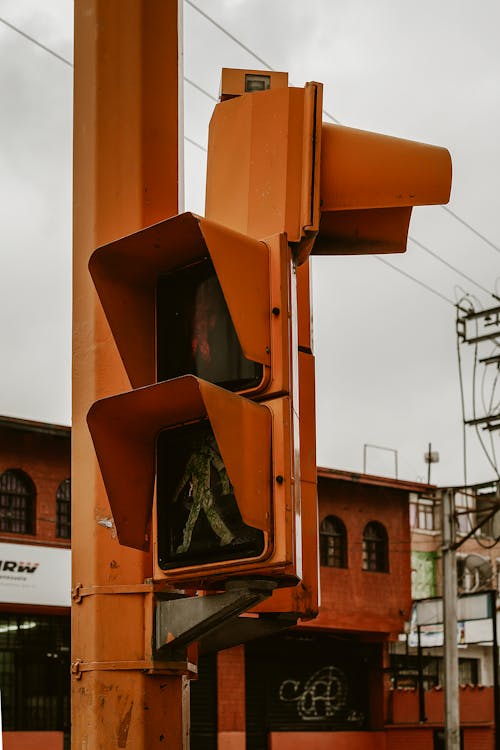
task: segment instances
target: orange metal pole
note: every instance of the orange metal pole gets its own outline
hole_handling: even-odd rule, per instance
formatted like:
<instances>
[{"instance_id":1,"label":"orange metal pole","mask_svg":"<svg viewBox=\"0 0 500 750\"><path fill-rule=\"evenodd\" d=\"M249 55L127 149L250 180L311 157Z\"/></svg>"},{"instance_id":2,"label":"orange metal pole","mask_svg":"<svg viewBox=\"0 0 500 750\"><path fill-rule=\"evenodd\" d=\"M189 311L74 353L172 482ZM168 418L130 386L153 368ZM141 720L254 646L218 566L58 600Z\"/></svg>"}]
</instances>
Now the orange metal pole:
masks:
<instances>
[{"instance_id":1,"label":"orange metal pole","mask_svg":"<svg viewBox=\"0 0 500 750\"><path fill-rule=\"evenodd\" d=\"M185 677L146 673L151 667L151 585L146 583L153 573L151 555L119 546L85 419L88 410L95 399L131 388L96 296L87 267L89 256L96 247L178 212L179 134L178 102L179 84L178 0L75 0L74 213L73 440L72 496L73 500L73 574L74 596L72 636L72 748L92 750L127 747L142 750L188 747L189 683Z\"/></svg>"}]
</instances>

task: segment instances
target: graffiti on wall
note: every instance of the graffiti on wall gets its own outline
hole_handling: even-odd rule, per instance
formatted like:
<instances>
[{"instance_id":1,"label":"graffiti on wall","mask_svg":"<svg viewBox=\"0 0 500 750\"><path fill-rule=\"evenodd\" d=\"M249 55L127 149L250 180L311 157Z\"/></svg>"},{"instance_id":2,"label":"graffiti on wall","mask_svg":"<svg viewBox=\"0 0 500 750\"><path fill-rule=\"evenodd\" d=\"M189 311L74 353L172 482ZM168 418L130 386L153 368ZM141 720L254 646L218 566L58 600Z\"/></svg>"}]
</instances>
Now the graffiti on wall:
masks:
<instances>
[{"instance_id":1,"label":"graffiti on wall","mask_svg":"<svg viewBox=\"0 0 500 750\"><path fill-rule=\"evenodd\" d=\"M295 702L298 715L303 721L322 721L337 717L355 723L362 723L365 717L363 713L350 708L348 704L349 694L347 678L343 671L332 665L322 667L303 682L293 679L284 679L279 688L279 695L280 701L288 703Z\"/></svg>"}]
</instances>

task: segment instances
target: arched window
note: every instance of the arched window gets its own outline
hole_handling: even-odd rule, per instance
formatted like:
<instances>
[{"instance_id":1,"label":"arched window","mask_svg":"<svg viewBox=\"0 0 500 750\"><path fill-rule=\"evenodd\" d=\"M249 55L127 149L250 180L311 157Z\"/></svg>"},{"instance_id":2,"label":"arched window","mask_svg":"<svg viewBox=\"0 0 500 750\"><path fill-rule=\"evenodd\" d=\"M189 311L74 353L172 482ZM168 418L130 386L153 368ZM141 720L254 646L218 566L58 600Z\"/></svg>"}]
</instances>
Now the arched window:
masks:
<instances>
[{"instance_id":1,"label":"arched window","mask_svg":"<svg viewBox=\"0 0 500 750\"><path fill-rule=\"evenodd\" d=\"M35 534L35 510L36 492L34 484L30 477L22 471L17 469L5 471L0 477L0 532L6 532L24 534Z\"/></svg>"},{"instance_id":2,"label":"arched window","mask_svg":"<svg viewBox=\"0 0 500 750\"><path fill-rule=\"evenodd\" d=\"M372 521L367 524L363 532L363 545L362 568L367 571L388 572L389 568L388 551L388 538L386 529L380 522Z\"/></svg>"},{"instance_id":3,"label":"arched window","mask_svg":"<svg viewBox=\"0 0 500 750\"><path fill-rule=\"evenodd\" d=\"M347 535L346 528L341 519L335 516L327 516L322 522L320 526L320 565L330 567L347 568Z\"/></svg>"},{"instance_id":4,"label":"arched window","mask_svg":"<svg viewBox=\"0 0 500 750\"><path fill-rule=\"evenodd\" d=\"M56 535L58 538L69 539L71 538L71 481L69 477L61 482L57 490L56 497Z\"/></svg>"}]
</instances>

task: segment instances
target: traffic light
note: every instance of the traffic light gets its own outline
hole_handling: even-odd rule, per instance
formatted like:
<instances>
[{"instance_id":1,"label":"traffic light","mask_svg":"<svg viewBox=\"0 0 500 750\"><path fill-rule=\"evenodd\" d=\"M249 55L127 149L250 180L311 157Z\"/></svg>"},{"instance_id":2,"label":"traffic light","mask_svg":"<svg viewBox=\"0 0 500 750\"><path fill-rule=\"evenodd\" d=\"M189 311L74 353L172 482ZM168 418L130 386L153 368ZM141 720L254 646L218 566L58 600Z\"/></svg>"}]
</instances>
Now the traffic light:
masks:
<instances>
[{"instance_id":1,"label":"traffic light","mask_svg":"<svg viewBox=\"0 0 500 750\"><path fill-rule=\"evenodd\" d=\"M389 253L405 251L412 206L448 203L451 186L451 160L447 149L431 145L322 122L322 84L309 82L304 88L273 86L257 95L245 94L242 87L238 98L235 94L235 81L239 80L234 71L223 69L221 103L216 106L210 124L207 175L206 210L207 217L254 237L263 237L285 231L299 265L311 254ZM227 87L231 90L230 100L224 101Z\"/></svg>"},{"instance_id":2,"label":"traffic light","mask_svg":"<svg viewBox=\"0 0 500 750\"><path fill-rule=\"evenodd\" d=\"M207 175L206 216L254 237L262 237L275 232L286 232L297 267L297 303L298 325L301 499L303 575L299 585L276 590L271 597L256 608L258 612L290 614L295 617L310 618L316 614L319 606L318 513L316 486L315 425L315 366L311 330L311 302L309 290L309 255L401 252L405 251L412 206L448 202L451 185L451 159L446 149L322 122L322 84L309 83L302 89L288 87L286 73L259 71L268 76L268 85L257 95L248 95L248 84L258 72L223 69L221 86L221 104L216 106L210 125Z\"/></svg>"},{"instance_id":3,"label":"traffic light","mask_svg":"<svg viewBox=\"0 0 500 750\"><path fill-rule=\"evenodd\" d=\"M276 579L282 585L300 579L300 527L298 522L297 419L293 407L294 380L297 376L296 319L294 311L295 275L289 246L283 234L258 241L187 212L97 249L90 259L90 271L133 389L94 403L87 417L120 543L145 550L152 532L156 579L205 587L216 586L229 577L258 576Z\"/></svg>"},{"instance_id":4,"label":"traffic light","mask_svg":"<svg viewBox=\"0 0 500 750\"><path fill-rule=\"evenodd\" d=\"M445 149L322 123L322 85L310 82L303 89L288 87L285 73L224 70L220 105L216 105L210 125L207 174L206 219L183 213L99 248L90 259L90 271L133 390L95 402L87 417L120 542L142 550L154 544L154 580L200 588L219 588L229 578L268 577L292 592L275 594L263 609L312 617L318 606L318 572L314 397L314 359L311 340L308 255L404 251L412 206L448 201L451 179L451 161Z\"/></svg>"}]
</instances>

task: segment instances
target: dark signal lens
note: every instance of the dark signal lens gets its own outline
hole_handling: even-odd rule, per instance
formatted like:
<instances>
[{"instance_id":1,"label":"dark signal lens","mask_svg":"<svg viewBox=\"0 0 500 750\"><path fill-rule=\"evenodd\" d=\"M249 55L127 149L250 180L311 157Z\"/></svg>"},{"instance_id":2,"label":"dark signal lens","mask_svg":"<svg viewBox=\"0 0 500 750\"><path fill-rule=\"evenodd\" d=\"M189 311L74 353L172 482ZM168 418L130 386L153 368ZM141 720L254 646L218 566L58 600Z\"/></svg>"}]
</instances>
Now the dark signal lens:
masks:
<instances>
[{"instance_id":1,"label":"dark signal lens","mask_svg":"<svg viewBox=\"0 0 500 750\"><path fill-rule=\"evenodd\" d=\"M161 381L188 374L192 375L234 391L242 391L256 386L261 382L263 374L262 364L245 359L218 279L211 261L207 259L197 264L160 277L157 286L157 379Z\"/></svg>"},{"instance_id":2,"label":"dark signal lens","mask_svg":"<svg viewBox=\"0 0 500 750\"><path fill-rule=\"evenodd\" d=\"M158 564L164 569L258 556L264 551L264 536L262 531L245 524L241 516L232 487L212 430L207 420L193 425L162 431L157 438L157 500L158 522Z\"/></svg>"}]
</instances>

